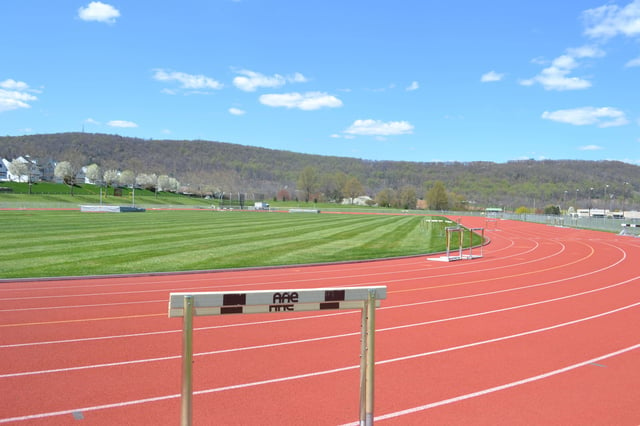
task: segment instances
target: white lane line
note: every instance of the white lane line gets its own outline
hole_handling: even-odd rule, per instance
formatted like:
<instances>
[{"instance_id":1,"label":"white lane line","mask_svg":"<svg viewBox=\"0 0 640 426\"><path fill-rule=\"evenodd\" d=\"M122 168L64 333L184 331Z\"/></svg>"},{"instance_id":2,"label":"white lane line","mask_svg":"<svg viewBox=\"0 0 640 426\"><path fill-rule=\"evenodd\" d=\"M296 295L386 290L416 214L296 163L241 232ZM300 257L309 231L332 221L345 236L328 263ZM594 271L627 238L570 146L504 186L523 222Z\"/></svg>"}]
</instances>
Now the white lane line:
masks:
<instances>
[{"instance_id":1,"label":"white lane line","mask_svg":"<svg viewBox=\"0 0 640 426\"><path fill-rule=\"evenodd\" d=\"M607 354L555 370L509 383L467 394L403 410L375 417L374 420L379 421L398 417L461 401L481 396L530 383L536 381L544 379L576 369L584 366L596 364L600 361L632 351L640 348L640 343L632 346ZM347 425L359 425L358 421Z\"/></svg>"},{"instance_id":2,"label":"white lane line","mask_svg":"<svg viewBox=\"0 0 640 426\"><path fill-rule=\"evenodd\" d=\"M632 346L559 369L506 384L464 395L376 417L375 420L383 420L417 412L431 408L464 400L529 383L569 371L619 355L640 348L640 343ZM0 419L0 423L5 423L45 418L76 413L123 407L178 398L179 394L168 395L108 404L43 413ZM200 395L252 387L313 377L358 369L360 365L354 365L334 369L266 380L203 390L193 392L193 395ZM358 421L348 425L359 425ZM393 360L387 360L383 363L391 362Z\"/></svg>"},{"instance_id":3,"label":"white lane line","mask_svg":"<svg viewBox=\"0 0 640 426\"><path fill-rule=\"evenodd\" d=\"M36 307L21 308L5 309L0 309L0 312L16 312L27 311L46 310L67 309L86 308L105 307L125 305L134 305L152 303L167 303L167 299L159 299L157 300L131 301L129 302L117 302L97 304L75 305L52 306Z\"/></svg>"},{"instance_id":4,"label":"white lane line","mask_svg":"<svg viewBox=\"0 0 640 426\"><path fill-rule=\"evenodd\" d=\"M18 347L47 345L52 344L64 344L90 341L109 340L124 338L129 338L178 333L182 332L182 329L169 330L150 332L136 333L120 335L102 336L51 341L10 344L0 345L0 349ZM312 315L302 317L284 318L273 320L251 322L201 327L194 328L194 331L200 331L240 327L269 324L310 319L315 319L343 315L352 315L358 313L358 311L345 311L326 314Z\"/></svg>"},{"instance_id":5,"label":"white lane line","mask_svg":"<svg viewBox=\"0 0 640 426\"><path fill-rule=\"evenodd\" d=\"M617 262L597 270L575 276L524 286L498 290L495 291L442 299L431 300L398 305L381 307L379 310L393 309L459 300L492 295L538 287L575 279L601 272L611 268L617 265L626 259L626 252L623 251L623 257ZM6 348L68 343L87 341L108 340L121 338L138 337L178 332L181 330L170 330L166 331L95 337L52 341L0 345L0 349ZM257 325L280 322L322 318L333 316L353 314L357 312L347 311L346 312L330 313L319 315L264 321L259 322L239 323L227 325L196 328L195 331L244 326ZM608 286L586 292L574 294L579 295L610 288L625 284L638 277ZM618 247L612 246L621 251ZM568 297L575 295L565 296Z\"/></svg>"},{"instance_id":6,"label":"white lane line","mask_svg":"<svg viewBox=\"0 0 640 426\"><path fill-rule=\"evenodd\" d=\"M514 334L433 351L399 357L384 361L375 362L377 364L383 364L428 356L482 345L516 338L548 331L588 321L623 311L640 305L640 301L632 304L601 313L578 319L541 328ZM57 373L100 368L170 360L182 358L179 354L173 356L91 365L55 369L4 374L0 375L0 379L14 377ZM259 349L263 349L340 338L359 335L360 332L349 333L268 344L219 350L194 354L194 356L205 356ZM383 332L416 327L479 316L516 309L527 305L522 305L518 307L512 307L496 310L418 323L409 324L379 329L375 332ZM528 305L530 306L546 302L536 302Z\"/></svg>"},{"instance_id":7,"label":"white lane line","mask_svg":"<svg viewBox=\"0 0 640 426\"><path fill-rule=\"evenodd\" d=\"M626 252L623 251L623 257L615 263L602 268L575 276L524 286L505 289L450 298L432 300L382 307L379 310L393 309L459 300L486 296L544 286L583 277L601 272L611 268L617 265L626 259ZM0 349L5 348L71 343L76 342L103 340L108 340L121 338L138 337L178 332L181 330L170 330L166 331L95 337L50 341L0 345ZM353 314L358 312L352 311L343 312L283 319L257 322L240 323L220 326L203 327L194 329L195 331L244 326L259 325L279 322L323 318L332 316ZM630 282L625 280L624 282L601 288L606 289ZM621 251L618 247L612 246ZM599 289L591 291L598 291Z\"/></svg>"}]
</instances>

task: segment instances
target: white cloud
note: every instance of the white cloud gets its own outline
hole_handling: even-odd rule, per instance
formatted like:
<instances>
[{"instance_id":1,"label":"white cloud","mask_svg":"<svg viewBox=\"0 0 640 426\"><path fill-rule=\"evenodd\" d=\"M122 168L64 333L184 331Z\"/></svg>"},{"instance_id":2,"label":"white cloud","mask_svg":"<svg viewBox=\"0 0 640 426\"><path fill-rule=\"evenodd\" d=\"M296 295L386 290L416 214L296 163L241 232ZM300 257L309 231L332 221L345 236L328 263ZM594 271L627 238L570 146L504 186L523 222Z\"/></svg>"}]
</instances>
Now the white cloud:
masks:
<instances>
[{"instance_id":1,"label":"white cloud","mask_svg":"<svg viewBox=\"0 0 640 426\"><path fill-rule=\"evenodd\" d=\"M279 74L274 74L273 76L269 76L256 72L248 70L241 70L237 72L239 75L233 79L233 83L238 89L249 92L253 92L262 87L267 88L273 88L280 87L288 83L300 83L308 81L306 77L300 73L296 73L291 76L283 76Z\"/></svg>"},{"instance_id":2,"label":"white cloud","mask_svg":"<svg viewBox=\"0 0 640 426\"><path fill-rule=\"evenodd\" d=\"M571 72L581 64L576 59L589 58L596 58L604 56L605 52L597 47L591 46L583 46L581 47L567 49L567 53L554 59L549 67L545 68L536 76L530 79L521 80L520 84L526 86L531 86L537 83L542 85L547 90L557 90L557 91L585 89L591 87L591 82L583 78L569 76Z\"/></svg>"},{"instance_id":3,"label":"white cloud","mask_svg":"<svg viewBox=\"0 0 640 426\"><path fill-rule=\"evenodd\" d=\"M331 134L330 137L336 139L355 139L355 135L343 134L333 133L335 134Z\"/></svg>"},{"instance_id":4,"label":"white cloud","mask_svg":"<svg viewBox=\"0 0 640 426\"><path fill-rule=\"evenodd\" d=\"M111 127L126 128L135 128L139 126L135 123L130 121L116 120L112 120L107 123L107 125Z\"/></svg>"},{"instance_id":5,"label":"white cloud","mask_svg":"<svg viewBox=\"0 0 640 426\"><path fill-rule=\"evenodd\" d=\"M243 115L247 112L246 111L238 108L232 107L228 109L228 111L230 114L238 116Z\"/></svg>"},{"instance_id":6,"label":"white cloud","mask_svg":"<svg viewBox=\"0 0 640 426\"><path fill-rule=\"evenodd\" d=\"M177 82L180 84L180 88L189 90L212 89L220 90L223 86L221 83L212 78L202 75L189 74L182 72L168 71L161 69L156 69L153 76L155 80L163 82ZM175 91L168 89L164 89L163 93L175 94Z\"/></svg>"},{"instance_id":7,"label":"white cloud","mask_svg":"<svg viewBox=\"0 0 640 426\"><path fill-rule=\"evenodd\" d=\"M7 80L0 82L0 87L4 89L22 91L28 90L30 88L29 87L26 83L18 81L11 79L7 79Z\"/></svg>"},{"instance_id":8,"label":"white cloud","mask_svg":"<svg viewBox=\"0 0 640 426\"><path fill-rule=\"evenodd\" d=\"M586 125L596 125L601 128L620 126L628 124L629 122L624 112L615 108L607 107L596 108L594 107L584 107L582 108L559 110L551 112L546 111L542 114L542 118L550 120L579 126Z\"/></svg>"},{"instance_id":9,"label":"white cloud","mask_svg":"<svg viewBox=\"0 0 640 426\"><path fill-rule=\"evenodd\" d=\"M419 83L417 81L413 81L410 86L409 86L405 89L408 91L414 91L419 89Z\"/></svg>"},{"instance_id":10,"label":"white cloud","mask_svg":"<svg viewBox=\"0 0 640 426\"><path fill-rule=\"evenodd\" d=\"M414 126L407 121L397 121L385 122L378 120L367 119L363 120L357 120L348 128L343 132L350 135L384 136L410 134L413 132Z\"/></svg>"},{"instance_id":11,"label":"white cloud","mask_svg":"<svg viewBox=\"0 0 640 426\"><path fill-rule=\"evenodd\" d=\"M626 63L625 66L626 67L640 67L640 57L633 59Z\"/></svg>"},{"instance_id":12,"label":"white cloud","mask_svg":"<svg viewBox=\"0 0 640 426\"><path fill-rule=\"evenodd\" d=\"M114 6L97 1L89 3L88 7L81 7L78 11L78 17L85 21L96 21L111 24L115 23L116 18L120 17L120 13Z\"/></svg>"},{"instance_id":13,"label":"white cloud","mask_svg":"<svg viewBox=\"0 0 640 426\"><path fill-rule=\"evenodd\" d=\"M504 76L504 74L502 73L498 73L493 70L481 76L481 82L494 82L501 81Z\"/></svg>"},{"instance_id":14,"label":"white cloud","mask_svg":"<svg viewBox=\"0 0 640 426\"><path fill-rule=\"evenodd\" d=\"M265 105L274 107L297 108L303 110L316 110L324 107L333 108L341 107L343 104L341 100L334 96L321 92L308 92L303 94L294 92L293 93L279 94L267 94L259 96L259 101Z\"/></svg>"},{"instance_id":15,"label":"white cloud","mask_svg":"<svg viewBox=\"0 0 640 426\"><path fill-rule=\"evenodd\" d=\"M0 113L3 112L18 109L31 107L30 102L37 100L37 97L31 93L38 93L39 91L31 89L29 87L26 83L12 79L8 79L0 82Z\"/></svg>"},{"instance_id":16,"label":"white cloud","mask_svg":"<svg viewBox=\"0 0 640 426\"><path fill-rule=\"evenodd\" d=\"M620 35L631 37L640 36L640 0L635 0L623 7L613 4L605 5L584 11L582 15L586 28L584 32L589 37L608 39Z\"/></svg>"},{"instance_id":17,"label":"white cloud","mask_svg":"<svg viewBox=\"0 0 640 426\"><path fill-rule=\"evenodd\" d=\"M568 55L573 58L597 58L605 56L607 54L603 50L596 46L589 45L585 45L577 48L571 48L567 49Z\"/></svg>"},{"instance_id":18,"label":"white cloud","mask_svg":"<svg viewBox=\"0 0 640 426\"><path fill-rule=\"evenodd\" d=\"M96 125L100 125L101 123L96 120L92 118L86 118L88 119L84 120L84 123L89 124Z\"/></svg>"},{"instance_id":19,"label":"white cloud","mask_svg":"<svg viewBox=\"0 0 640 426\"><path fill-rule=\"evenodd\" d=\"M593 151L600 150L604 149L600 146L596 145L585 145L587 146L583 146L579 147L579 150L586 151Z\"/></svg>"}]
</instances>

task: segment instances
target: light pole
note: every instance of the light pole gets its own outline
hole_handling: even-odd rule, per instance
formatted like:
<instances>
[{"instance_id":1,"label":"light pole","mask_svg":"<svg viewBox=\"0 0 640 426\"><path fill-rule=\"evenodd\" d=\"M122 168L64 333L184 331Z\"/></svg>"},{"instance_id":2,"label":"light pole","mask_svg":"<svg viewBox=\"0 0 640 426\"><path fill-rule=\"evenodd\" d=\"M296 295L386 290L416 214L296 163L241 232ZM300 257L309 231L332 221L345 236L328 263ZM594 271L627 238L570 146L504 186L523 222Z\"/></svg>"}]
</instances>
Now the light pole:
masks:
<instances>
[{"instance_id":1,"label":"light pole","mask_svg":"<svg viewBox=\"0 0 640 426\"><path fill-rule=\"evenodd\" d=\"M594 188L592 187L590 187L589 194L589 207L588 205L589 213L589 217L591 217L592 199L592 192Z\"/></svg>"},{"instance_id":2,"label":"light pole","mask_svg":"<svg viewBox=\"0 0 640 426\"><path fill-rule=\"evenodd\" d=\"M603 209L606 210L607 193L607 189L609 186L607 183L604 188L604 201ZM606 215L606 211L605 210L604 214L605 212L605 216Z\"/></svg>"}]
</instances>

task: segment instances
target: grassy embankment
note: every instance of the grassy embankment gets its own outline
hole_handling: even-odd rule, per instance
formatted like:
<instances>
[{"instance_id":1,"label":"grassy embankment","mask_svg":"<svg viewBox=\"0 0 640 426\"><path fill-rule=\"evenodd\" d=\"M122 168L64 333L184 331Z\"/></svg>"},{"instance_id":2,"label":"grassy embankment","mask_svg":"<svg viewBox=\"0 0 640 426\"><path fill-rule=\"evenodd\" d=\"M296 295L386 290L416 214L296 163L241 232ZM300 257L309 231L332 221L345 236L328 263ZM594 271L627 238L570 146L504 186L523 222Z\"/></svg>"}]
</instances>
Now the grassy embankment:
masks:
<instances>
[{"instance_id":1,"label":"grassy embankment","mask_svg":"<svg viewBox=\"0 0 640 426\"><path fill-rule=\"evenodd\" d=\"M130 188L121 188L122 196L114 196L114 187L103 188L102 195L100 187L93 185L77 185L72 188L66 185L42 182L32 184L30 189L28 183L0 182L0 186L11 190L0 192L0 207L63 207L67 206L71 208L87 204L100 204L123 205L127 206L132 204L150 206L198 206L209 207L213 202L199 197L189 197L168 192L155 193L147 190L136 189L134 194Z\"/></svg>"}]
</instances>

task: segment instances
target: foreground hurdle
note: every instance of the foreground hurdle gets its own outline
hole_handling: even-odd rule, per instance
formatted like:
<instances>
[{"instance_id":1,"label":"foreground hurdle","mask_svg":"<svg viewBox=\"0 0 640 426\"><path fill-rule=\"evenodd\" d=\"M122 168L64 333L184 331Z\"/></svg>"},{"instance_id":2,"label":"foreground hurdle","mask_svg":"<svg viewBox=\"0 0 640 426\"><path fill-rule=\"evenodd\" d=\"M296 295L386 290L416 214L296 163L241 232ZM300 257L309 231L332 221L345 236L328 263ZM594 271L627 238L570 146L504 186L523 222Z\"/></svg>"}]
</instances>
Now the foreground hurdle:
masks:
<instances>
[{"instance_id":1,"label":"foreground hurdle","mask_svg":"<svg viewBox=\"0 0 640 426\"><path fill-rule=\"evenodd\" d=\"M386 299L386 286L368 287L328 288L291 290L278 290L248 291L240 293L212 292L180 293L171 293L169 301L169 317L183 317L183 340L181 402L181 426L192 426L192 404L193 390L192 386L193 338L193 316L259 313L276 313L344 309L361 309L361 357L360 388L360 426L373 426L374 380L375 307L379 307L381 299Z\"/></svg>"},{"instance_id":2,"label":"foreground hurdle","mask_svg":"<svg viewBox=\"0 0 640 426\"><path fill-rule=\"evenodd\" d=\"M447 262L459 260L469 260L483 257L483 244L480 245L480 254L473 255L473 234L477 231L481 232L482 241L484 241L484 228L468 228L469 234L469 245L468 254L463 253L464 234L465 228L457 227L449 227L445 228L446 234L446 255L438 257L429 257L428 260L437 261L445 261ZM458 235L458 256L451 255L451 243L454 235Z\"/></svg>"}]
</instances>

